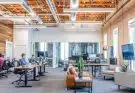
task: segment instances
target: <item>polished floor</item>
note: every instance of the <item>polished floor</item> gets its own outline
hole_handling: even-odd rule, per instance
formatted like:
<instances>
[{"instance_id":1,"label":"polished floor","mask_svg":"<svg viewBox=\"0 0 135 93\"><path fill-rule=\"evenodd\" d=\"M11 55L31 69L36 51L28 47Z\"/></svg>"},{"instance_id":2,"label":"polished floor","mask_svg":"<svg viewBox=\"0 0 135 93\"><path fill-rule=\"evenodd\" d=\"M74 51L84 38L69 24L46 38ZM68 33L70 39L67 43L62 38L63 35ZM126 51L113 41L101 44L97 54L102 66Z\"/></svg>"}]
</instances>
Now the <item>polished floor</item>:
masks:
<instances>
[{"instance_id":1,"label":"polished floor","mask_svg":"<svg viewBox=\"0 0 135 93\"><path fill-rule=\"evenodd\" d=\"M69 90L67 91L64 84L65 77L65 73L62 69L58 69L58 68L56 69L47 69L49 73L45 74L47 75L45 76L40 77L40 81L29 82L29 84L33 86L32 88L19 88L13 87L15 86L10 83L13 81L17 78L14 74L10 73L8 78L6 79L7 78L0 79L0 93L74 93L74 91L73 90ZM113 81L109 80L95 79L94 82L93 89L93 93L135 93L135 91L127 88L124 88L124 87L119 91Z\"/></svg>"}]
</instances>

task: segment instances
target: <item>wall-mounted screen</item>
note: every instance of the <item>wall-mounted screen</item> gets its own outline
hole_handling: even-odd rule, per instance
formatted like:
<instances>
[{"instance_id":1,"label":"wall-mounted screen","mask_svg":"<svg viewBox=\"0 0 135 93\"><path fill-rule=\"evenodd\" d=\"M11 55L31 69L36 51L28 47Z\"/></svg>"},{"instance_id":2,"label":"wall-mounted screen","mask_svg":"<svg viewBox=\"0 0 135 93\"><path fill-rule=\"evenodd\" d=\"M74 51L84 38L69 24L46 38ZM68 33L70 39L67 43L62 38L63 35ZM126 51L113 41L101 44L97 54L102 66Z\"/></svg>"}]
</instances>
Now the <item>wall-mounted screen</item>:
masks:
<instances>
[{"instance_id":1,"label":"wall-mounted screen","mask_svg":"<svg viewBox=\"0 0 135 93\"><path fill-rule=\"evenodd\" d=\"M133 60L134 58L134 48L133 44L125 44L127 45L122 45L122 51L123 59L126 60Z\"/></svg>"}]
</instances>

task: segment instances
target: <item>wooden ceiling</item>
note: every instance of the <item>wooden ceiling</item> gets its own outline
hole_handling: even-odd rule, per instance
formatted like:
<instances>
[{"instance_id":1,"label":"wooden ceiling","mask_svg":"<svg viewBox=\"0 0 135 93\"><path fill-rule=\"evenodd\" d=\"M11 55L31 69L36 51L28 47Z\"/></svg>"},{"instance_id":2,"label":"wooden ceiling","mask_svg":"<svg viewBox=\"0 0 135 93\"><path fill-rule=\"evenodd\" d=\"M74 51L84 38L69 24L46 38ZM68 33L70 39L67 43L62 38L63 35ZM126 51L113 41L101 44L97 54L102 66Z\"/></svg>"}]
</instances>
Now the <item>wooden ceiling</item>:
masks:
<instances>
[{"instance_id":1,"label":"wooden ceiling","mask_svg":"<svg viewBox=\"0 0 135 93\"><path fill-rule=\"evenodd\" d=\"M50 8L48 2L47 4L47 0L26 0L26 2L30 7L37 15L41 19L43 23L56 23L56 21L55 17L56 16L58 17L60 22L63 23L67 21L71 21L71 14L70 12L66 12L62 11L65 9L69 9L70 7L70 0L50 0L54 5L56 8L56 14L55 16L54 16ZM79 0L79 8L116 8L118 4L119 1L122 1L120 0ZM30 15L23 6L24 5L18 4L0 4L0 11L3 13L10 15L23 16L30 16ZM76 14L76 21L103 21L109 13L103 12L80 12ZM0 14L1 16L2 14L0 12Z\"/></svg>"},{"instance_id":2,"label":"wooden ceiling","mask_svg":"<svg viewBox=\"0 0 135 93\"><path fill-rule=\"evenodd\" d=\"M45 23L56 23L56 22L53 15L52 14L48 5L46 1L47 0L27 0L28 5L33 9L36 14L40 17L44 24Z\"/></svg>"},{"instance_id":3,"label":"wooden ceiling","mask_svg":"<svg viewBox=\"0 0 135 93\"><path fill-rule=\"evenodd\" d=\"M28 5L32 7L32 8L43 21L45 23L54 23L56 22L53 16L50 16L51 12L49 7L46 1L47 0L27 0ZM117 0L80 0L79 4L79 8L115 8L118 2ZM58 18L59 17L61 23L68 21L71 21L71 16L69 16L71 13L64 12L63 10L69 8L70 8L70 0L51 0L51 2L55 5L56 9L56 13ZM75 21L103 21L103 20L108 13L83 13L79 12L81 13L77 13L77 18L76 18L77 20ZM61 15L61 14L65 14L66 15ZM50 19L47 19L48 18Z\"/></svg>"},{"instance_id":4,"label":"wooden ceiling","mask_svg":"<svg viewBox=\"0 0 135 93\"><path fill-rule=\"evenodd\" d=\"M93 12L95 13L77 13L77 20L80 21L102 21L105 17L106 13L97 13Z\"/></svg>"},{"instance_id":5,"label":"wooden ceiling","mask_svg":"<svg viewBox=\"0 0 135 93\"><path fill-rule=\"evenodd\" d=\"M22 6L24 5L18 4L0 4L0 12L10 16L16 15L14 16L28 16L29 15L28 11L26 11L24 7Z\"/></svg>"}]
</instances>

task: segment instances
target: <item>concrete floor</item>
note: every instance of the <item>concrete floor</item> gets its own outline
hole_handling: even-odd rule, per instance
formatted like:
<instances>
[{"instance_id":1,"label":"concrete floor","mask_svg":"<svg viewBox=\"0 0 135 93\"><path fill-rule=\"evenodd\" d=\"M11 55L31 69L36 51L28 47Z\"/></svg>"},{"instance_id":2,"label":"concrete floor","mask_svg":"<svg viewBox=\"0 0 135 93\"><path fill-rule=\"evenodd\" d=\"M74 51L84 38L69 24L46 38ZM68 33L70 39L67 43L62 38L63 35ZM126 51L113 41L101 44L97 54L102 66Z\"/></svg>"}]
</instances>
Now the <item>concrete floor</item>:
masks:
<instances>
[{"instance_id":1,"label":"concrete floor","mask_svg":"<svg viewBox=\"0 0 135 93\"><path fill-rule=\"evenodd\" d=\"M62 69L47 69L49 73L46 74L46 76L40 77L40 81L36 81L32 82L30 80L29 84L33 86L32 88L17 88L13 85L10 83L18 78L13 74L11 73L7 79L6 78L2 79L0 79L0 93L74 93L74 91L73 90L69 90L67 91L64 84L65 82L64 83L65 77L65 71L64 73ZM94 82L93 89L93 93L135 93L135 90L133 90L126 88L123 87L120 91L118 90L116 85L115 85L113 81L109 80L95 79Z\"/></svg>"}]
</instances>

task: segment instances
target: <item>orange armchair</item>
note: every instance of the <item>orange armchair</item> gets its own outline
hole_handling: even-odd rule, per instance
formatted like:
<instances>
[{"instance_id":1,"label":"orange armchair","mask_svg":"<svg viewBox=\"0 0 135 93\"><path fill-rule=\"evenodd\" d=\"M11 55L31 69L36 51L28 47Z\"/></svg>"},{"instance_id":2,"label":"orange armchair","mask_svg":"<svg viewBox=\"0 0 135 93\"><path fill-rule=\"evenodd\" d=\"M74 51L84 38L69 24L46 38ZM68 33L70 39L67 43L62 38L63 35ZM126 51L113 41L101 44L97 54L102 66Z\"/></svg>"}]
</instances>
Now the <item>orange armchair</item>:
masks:
<instances>
[{"instance_id":1,"label":"orange armchair","mask_svg":"<svg viewBox=\"0 0 135 93\"><path fill-rule=\"evenodd\" d=\"M76 73L78 73L73 71L74 70L70 70L67 72L66 81L66 85L67 89L71 88L75 88L75 77L77 77ZM85 77L91 77L92 79L92 74L91 76L88 72L84 72L83 75ZM81 86L86 85L83 83L79 83L78 86L80 85ZM88 83L87 85L89 85Z\"/></svg>"}]
</instances>

